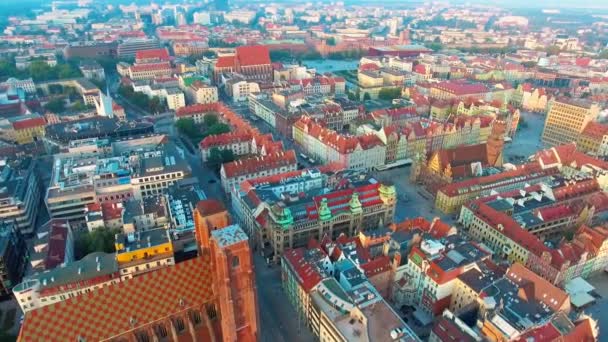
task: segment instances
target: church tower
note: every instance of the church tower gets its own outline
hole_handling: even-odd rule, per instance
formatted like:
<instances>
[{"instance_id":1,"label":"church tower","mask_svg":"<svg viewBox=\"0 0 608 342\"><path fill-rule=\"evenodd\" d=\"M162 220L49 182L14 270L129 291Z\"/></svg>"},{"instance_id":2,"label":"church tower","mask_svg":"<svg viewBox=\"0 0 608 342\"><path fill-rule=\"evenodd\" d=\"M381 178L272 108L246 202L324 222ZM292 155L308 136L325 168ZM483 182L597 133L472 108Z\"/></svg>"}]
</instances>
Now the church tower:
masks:
<instances>
[{"instance_id":1,"label":"church tower","mask_svg":"<svg viewBox=\"0 0 608 342\"><path fill-rule=\"evenodd\" d=\"M217 296L217 304L222 315L221 323L223 336L223 341L236 342L253 342L259 339L259 330L257 296L253 259L246 234L239 226L235 224L211 232L210 243L211 260L215 274L213 278L213 288Z\"/></svg>"},{"instance_id":2,"label":"church tower","mask_svg":"<svg viewBox=\"0 0 608 342\"><path fill-rule=\"evenodd\" d=\"M504 138L506 130L506 122L499 120L495 120L492 125L491 132L489 136L486 144L487 150L487 156L488 164L492 166L502 166L503 160L503 154Z\"/></svg>"}]
</instances>

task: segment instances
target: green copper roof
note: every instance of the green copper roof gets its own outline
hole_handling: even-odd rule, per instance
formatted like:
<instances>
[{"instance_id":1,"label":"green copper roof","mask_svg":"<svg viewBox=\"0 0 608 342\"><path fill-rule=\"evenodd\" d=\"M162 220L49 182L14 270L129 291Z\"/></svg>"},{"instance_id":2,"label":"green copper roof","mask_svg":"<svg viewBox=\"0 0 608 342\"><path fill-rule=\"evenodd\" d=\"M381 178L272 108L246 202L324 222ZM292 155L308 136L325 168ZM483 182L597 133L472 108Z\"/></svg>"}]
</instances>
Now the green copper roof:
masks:
<instances>
[{"instance_id":1,"label":"green copper roof","mask_svg":"<svg viewBox=\"0 0 608 342\"><path fill-rule=\"evenodd\" d=\"M328 206L327 201L328 203L327 198L322 198L321 203L319 209L319 218L323 221L325 221L331 219L332 215L331 211Z\"/></svg>"},{"instance_id":2,"label":"green copper roof","mask_svg":"<svg viewBox=\"0 0 608 342\"><path fill-rule=\"evenodd\" d=\"M359 200L357 191L352 194L352 197L349 203L349 205L351 212L356 213L361 213L362 211L362 206L360 201Z\"/></svg>"}]
</instances>

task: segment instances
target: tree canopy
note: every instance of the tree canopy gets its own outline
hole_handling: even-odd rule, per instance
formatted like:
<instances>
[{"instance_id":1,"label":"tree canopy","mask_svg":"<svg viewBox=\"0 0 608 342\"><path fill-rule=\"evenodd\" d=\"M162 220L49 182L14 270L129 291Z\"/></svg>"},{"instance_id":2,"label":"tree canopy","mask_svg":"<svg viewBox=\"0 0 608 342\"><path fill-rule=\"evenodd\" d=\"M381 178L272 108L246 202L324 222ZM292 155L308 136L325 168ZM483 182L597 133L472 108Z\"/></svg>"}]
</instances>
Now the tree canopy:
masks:
<instances>
[{"instance_id":1,"label":"tree canopy","mask_svg":"<svg viewBox=\"0 0 608 342\"><path fill-rule=\"evenodd\" d=\"M120 231L116 229L110 229L105 227L96 229L91 232L80 233L75 240L75 252L78 258L82 258L88 254L95 252L100 252L111 253L115 252L115 235L119 233Z\"/></svg>"},{"instance_id":2,"label":"tree canopy","mask_svg":"<svg viewBox=\"0 0 608 342\"><path fill-rule=\"evenodd\" d=\"M0 78L4 79L6 78L13 77L22 79L31 77L36 82L68 78L82 77L82 75L79 69L69 64L60 62L55 66L51 67L44 60L33 60L28 67L22 70L16 68L14 59L0 59Z\"/></svg>"},{"instance_id":3,"label":"tree canopy","mask_svg":"<svg viewBox=\"0 0 608 342\"><path fill-rule=\"evenodd\" d=\"M393 87L395 88L384 88L379 91L379 95L377 96L381 99L386 100L391 100L402 97L401 96L401 88L397 87Z\"/></svg>"}]
</instances>

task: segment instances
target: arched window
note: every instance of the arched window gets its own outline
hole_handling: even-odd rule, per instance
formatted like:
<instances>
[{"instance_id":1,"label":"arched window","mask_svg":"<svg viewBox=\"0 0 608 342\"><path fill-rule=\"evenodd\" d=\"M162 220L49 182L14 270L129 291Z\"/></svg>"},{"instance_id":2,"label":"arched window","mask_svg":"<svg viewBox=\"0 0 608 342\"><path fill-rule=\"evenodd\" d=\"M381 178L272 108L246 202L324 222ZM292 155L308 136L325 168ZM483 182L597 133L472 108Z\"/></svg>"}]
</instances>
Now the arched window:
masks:
<instances>
[{"instance_id":1,"label":"arched window","mask_svg":"<svg viewBox=\"0 0 608 342\"><path fill-rule=\"evenodd\" d=\"M239 266L240 264L240 260L238 256L233 256L232 259L232 267L235 268Z\"/></svg>"}]
</instances>

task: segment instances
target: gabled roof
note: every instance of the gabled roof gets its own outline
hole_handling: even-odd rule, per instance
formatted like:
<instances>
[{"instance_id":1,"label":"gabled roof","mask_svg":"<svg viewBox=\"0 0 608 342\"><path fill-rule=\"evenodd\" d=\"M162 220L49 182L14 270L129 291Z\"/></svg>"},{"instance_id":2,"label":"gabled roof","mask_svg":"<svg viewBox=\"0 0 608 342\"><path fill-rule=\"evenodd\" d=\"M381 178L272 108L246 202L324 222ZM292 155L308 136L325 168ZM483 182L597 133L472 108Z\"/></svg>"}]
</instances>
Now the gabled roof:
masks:
<instances>
[{"instance_id":1,"label":"gabled roof","mask_svg":"<svg viewBox=\"0 0 608 342\"><path fill-rule=\"evenodd\" d=\"M161 61L168 61L169 59L169 54L166 48L159 48L161 49L156 49L142 50L136 51L135 59L137 60L148 59L157 59Z\"/></svg>"},{"instance_id":2,"label":"gabled roof","mask_svg":"<svg viewBox=\"0 0 608 342\"><path fill-rule=\"evenodd\" d=\"M268 47L261 45L253 45L251 46L240 46L236 48L236 59L240 66L267 65L271 64Z\"/></svg>"},{"instance_id":3,"label":"gabled roof","mask_svg":"<svg viewBox=\"0 0 608 342\"><path fill-rule=\"evenodd\" d=\"M539 276L519 263L515 263L506 271L505 276L516 284L522 286L526 286L534 299L545 304L554 311L558 311L566 306L569 307L570 303L568 294L562 290L555 286L545 279ZM526 285L531 284L532 286Z\"/></svg>"},{"instance_id":4,"label":"gabled roof","mask_svg":"<svg viewBox=\"0 0 608 342\"><path fill-rule=\"evenodd\" d=\"M215 65L216 68L231 68L235 66L235 57L233 56L219 56Z\"/></svg>"},{"instance_id":5,"label":"gabled roof","mask_svg":"<svg viewBox=\"0 0 608 342\"><path fill-rule=\"evenodd\" d=\"M323 278L313 265L305 259L306 249L304 247L286 251L283 256L287 263L296 274L298 278L298 281L307 293L319 283ZM317 249L319 252L324 254L323 250Z\"/></svg>"},{"instance_id":6,"label":"gabled roof","mask_svg":"<svg viewBox=\"0 0 608 342\"><path fill-rule=\"evenodd\" d=\"M104 340L166 317L190 307L200 307L213 299L211 262L209 257L204 256L189 260L115 284L56 303L26 313L18 341L77 341L81 340L94 341Z\"/></svg>"},{"instance_id":7,"label":"gabled roof","mask_svg":"<svg viewBox=\"0 0 608 342\"><path fill-rule=\"evenodd\" d=\"M297 163L295 152L293 149L288 151L259 157L246 158L223 164L222 167L227 178L231 178L256 173L261 171L274 169L295 164Z\"/></svg>"},{"instance_id":8,"label":"gabled roof","mask_svg":"<svg viewBox=\"0 0 608 342\"><path fill-rule=\"evenodd\" d=\"M131 72L153 71L158 70L171 70L171 66L169 62L160 62L156 63L149 63L137 64L130 67Z\"/></svg>"},{"instance_id":9,"label":"gabled roof","mask_svg":"<svg viewBox=\"0 0 608 342\"><path fill-rule=\"evenodd\" d=\"M176 116L180 117L187 116L191 116L196 114L200 114L218 110L218 103L210 103L206 104L196 104L179 108L176 112Z\"/></svg>"},{"instance_id":10,"label":"gabled roof","mask_svg":"<svg viewBox=\"0 0 608 342\"><path fill-rule=\"evenodd\" d=\"M34 117L36 118L32 118L13 122L12 125L15 130L27 129L36 127L45 126L46 124L46 120L42 117Z\"/></svg>"},{"instance_id":11,"label":"gabled roof","mask_svg":"<svg viewBox=\"0 0 608 342\"><path fill-rule=\"evenodd\" d=\"M201 149L205 149L219 146L230 145L230 144L251 141L253 137L250 133L246 132L231 132L215 135L211 135L206 137L200 142L199 146Z\"/></svg>"}]
</instances>

